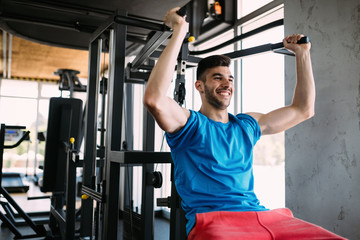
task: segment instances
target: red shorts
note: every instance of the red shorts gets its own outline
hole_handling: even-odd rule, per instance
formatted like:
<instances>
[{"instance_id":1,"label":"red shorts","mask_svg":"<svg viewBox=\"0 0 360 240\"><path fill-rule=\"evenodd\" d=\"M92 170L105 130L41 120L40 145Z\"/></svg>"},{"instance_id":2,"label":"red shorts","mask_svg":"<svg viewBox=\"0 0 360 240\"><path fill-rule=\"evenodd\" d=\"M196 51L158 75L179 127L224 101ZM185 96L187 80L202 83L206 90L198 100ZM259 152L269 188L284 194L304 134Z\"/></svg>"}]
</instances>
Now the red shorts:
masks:
<instances>
[{"instance_id":1,"label":"red shorts","mask_svg":"<svg viewBox=\"0 0 360 240\"><path fill-rule=\"evenodd\" d=\"M319 239L327 240L336 239L345 239L318 226L293 217L292 213L289 209L284 208L267 211L252 212L229 212L221 211L196 214L196 224L188 236L188 240L228 240L232 239L251 240L278 240L289 239L293 240L304 239L302 240Z\"/></svg>"}]
</instances>

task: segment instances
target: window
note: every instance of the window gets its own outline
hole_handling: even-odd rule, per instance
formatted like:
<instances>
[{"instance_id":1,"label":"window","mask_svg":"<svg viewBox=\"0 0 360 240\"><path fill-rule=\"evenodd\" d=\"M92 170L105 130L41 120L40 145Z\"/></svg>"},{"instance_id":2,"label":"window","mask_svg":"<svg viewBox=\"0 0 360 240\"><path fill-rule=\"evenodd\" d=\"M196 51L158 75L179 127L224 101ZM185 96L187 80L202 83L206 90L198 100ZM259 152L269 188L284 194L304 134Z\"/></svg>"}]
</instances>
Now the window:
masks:
<instances>
[{"instance_id":1,"label":"window","mask_svg":"<svg viewBox=\"0 0 360 240\"><path fill-rule=\"evenodd\" d=\"M242 105L241 107L243 112L256 112L265 113L278 108L284 106L284 59L283 55L271 53L266 53L247 57L241 60L242 68ZM274 135L262 136L254 148L254 169L255 191L262 205L270 209L284 207L285 205L285 187L284 164L284 156L285 152L284 145L284 133ZM284 36L284 31L283 26L268 30L242 41L242 48L244 49L264 44L281 42ZM246 32L273 21L283 18L283 9L279 9L242 27L242 32ZM252 9L257 1L243 1L244 9Z\"/></svg>"},{"instance_id":2,"label":"window","mask_svg":"<svg viewBox=\"0 0 360 240\"><path fill-rule=\"evenodd\" d=\"M9 125L14 125L25 126L30 132L30 141L24 141L19 147L12 149L7 149L4 154L4 171L13 171L23 173L29 176L35 175L39 172L38 168L42 163L44 159L45 143L44 141L38 141L38 133L46 131L48 114L49 98L55 96L60 96L60 92L57 84L51 83L28 81L2 79L0 87L1 88L0 101L0 122Z\"/></svg>"}]
</instances>

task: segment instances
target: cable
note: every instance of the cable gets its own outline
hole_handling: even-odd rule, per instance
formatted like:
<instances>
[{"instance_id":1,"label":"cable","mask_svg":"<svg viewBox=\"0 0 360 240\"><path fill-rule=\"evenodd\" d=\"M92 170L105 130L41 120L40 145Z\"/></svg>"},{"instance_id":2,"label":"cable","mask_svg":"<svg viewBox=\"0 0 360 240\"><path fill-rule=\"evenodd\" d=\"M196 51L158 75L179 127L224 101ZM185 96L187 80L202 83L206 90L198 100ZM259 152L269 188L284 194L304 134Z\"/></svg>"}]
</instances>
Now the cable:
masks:
<instances>
[{"instance_id":1,"label":"cable","mask_svg":"<svg viewBox=\"0 0 360 240\"><path fill-rule=\"evenodd\" d=\"M223 43L218 45L204 50L198 51L189 51L189 55L200 55L212 52L218 50L231 44L237 42L241 40L252 36L259 33L270 29L276 27L281 26L284 24L284 20L282 19L280 19L262 26L253 30L235 37Z\"/></svg>"}]
</instances>

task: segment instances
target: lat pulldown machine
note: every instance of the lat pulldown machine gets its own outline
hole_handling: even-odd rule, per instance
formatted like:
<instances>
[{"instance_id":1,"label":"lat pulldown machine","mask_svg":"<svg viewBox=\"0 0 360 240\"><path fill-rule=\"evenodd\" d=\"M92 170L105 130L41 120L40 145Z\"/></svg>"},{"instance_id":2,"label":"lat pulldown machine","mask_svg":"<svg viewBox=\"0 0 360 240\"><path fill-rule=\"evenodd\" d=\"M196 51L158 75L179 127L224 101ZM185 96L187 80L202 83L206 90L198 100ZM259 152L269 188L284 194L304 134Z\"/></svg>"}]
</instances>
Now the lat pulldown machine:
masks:
<instances>
[{"instance_id":1,"label":"lat pulldown machine","mask_svg":"<svg viewBox=\"0 0 360 240\"><path fill-rule=\"evenodd\" d=\"M155 50L172 34L169 29L163 25L129 17L125 12L117 11L93 33L90 43L90 55L89 76L87 96L85 139L84 169L82 191L88 198L82 200L81 237L93 237L93 208L94 200L102 215L101 233L96 232L95 238L108 239L119 239L119 228L120 184L123 180L120 169L125 166L143 165L143 185L141 214L137 219L141 227L135 236L141 239L154 239L153 226L153 185L154 181L153 168L154 163L171 164L171 153L154 152L154 129L155 123L150 114L145 111L144 116L144 136L143 151L132 151L132 144L131 129L132 115L127 112L130 110L132 97L131 84L144 84L148 78L152 65L143 65L147 60L157 58L161 53ZM99 84L101 55L105 41L109 42L109 78L107 94L108 100L108 108L106 130L106 141L104 167L104 177L97 186L96 164L97 154L96 149L98 88ZM134 61L125 68L127 25L141 27L156 31L154 35L142 49ZM184 225L185 221L175 187L173 185L171 198L158 202L171 207L170 239L187 239ZM189 55L187 43L185 40L178 62L178 74L175 92L175 98L181 105L185 97L184 76L186 67L193 67L201 58ZM268 51L291 54L283 49L283 43L276 44L269 44L225 54L233 59ZM130 203L129 213L123 212L131 219L133 215ZM124 118L128 125L124 132ZM124 102L127 108L124 114ZM301 40L305 42L309 40L305 38Z\"/></svg>"}]
</instances>

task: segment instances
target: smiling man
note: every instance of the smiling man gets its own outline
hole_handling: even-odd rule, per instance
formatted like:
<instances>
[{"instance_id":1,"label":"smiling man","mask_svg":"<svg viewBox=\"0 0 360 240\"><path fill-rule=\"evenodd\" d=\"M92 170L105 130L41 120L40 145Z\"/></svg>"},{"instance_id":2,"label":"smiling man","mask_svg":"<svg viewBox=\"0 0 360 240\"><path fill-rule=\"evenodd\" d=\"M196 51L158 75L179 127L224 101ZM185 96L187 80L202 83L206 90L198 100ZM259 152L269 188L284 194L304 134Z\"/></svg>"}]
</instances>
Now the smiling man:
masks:
<instances>
[{"instance_id":1,"label":"smiling man","mask_svg":"<svg viewBox=\"0 0 360 240\"><path fill-rule=\"evenodd\" d=\"M197 80L194 85L200 94L202 103L200 110L196 111L183 108L167 95L175 67L178 54L188 29L188 23L175 12L180 8L175 8L167 12L164 18L165 24L173 29L173 34L167 46L161 55L150 76L144 95L144 105L154 117L158 124L166 133L167 141L170 147L175 170L174 174L176 188L182 199L182 207L186 213L188 239L204 239L208 240L235 239L307 239L344 239L320 227L295 218L289 209L282 209L270 210L261 205L254 192L254 183L252 167L253 153L253 148L261 135L277 133L288 129L313 116L315 100L315 87L310 58L310 43L304 44L295 44L303 35L297 34L286 37L283 41L285 47L295 53L297 66L297 81L292 104L265 114L259 113L252 113L232 115L227 110L233 94L233 84L234 78L229 68L230 60L227 56L218 55L207 57L199 62L197 70Z\"/></svg>"}]
</instances>

